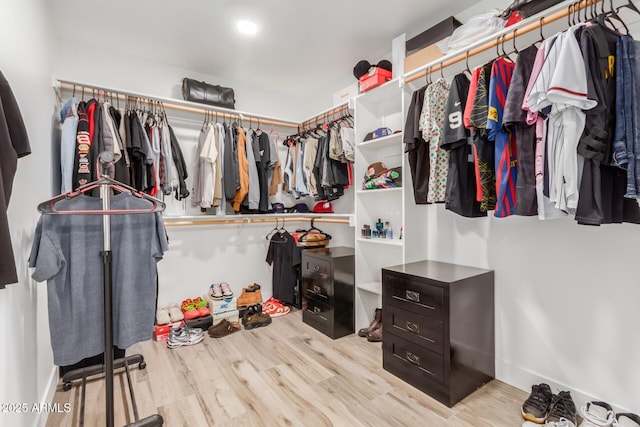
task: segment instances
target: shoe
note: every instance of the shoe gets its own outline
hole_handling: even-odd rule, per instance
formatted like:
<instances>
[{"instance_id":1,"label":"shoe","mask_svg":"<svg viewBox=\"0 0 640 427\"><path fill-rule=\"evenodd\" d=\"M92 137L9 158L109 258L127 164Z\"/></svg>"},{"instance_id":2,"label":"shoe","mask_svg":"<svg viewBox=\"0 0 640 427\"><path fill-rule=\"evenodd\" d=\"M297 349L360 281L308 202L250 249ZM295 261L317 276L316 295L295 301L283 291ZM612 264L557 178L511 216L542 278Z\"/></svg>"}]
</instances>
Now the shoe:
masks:
<instances>
[{"instance_id":1,"label":"shoe","mask_svg":"<svg viewBox=\"0 0 640 427\"><path fill-rule=\"evenodd\" d=\"M261 287L259 284L255 283L253 283L253 284L247 287L246 290L248 292L254 292L257 290L261 289Z\"/></svg>"},{"instance_id":2,"label":"shoe","mask_svg":"<svg viewBox=\"0 0 640 427\"><path fill-rule=\"evenodd\" d=\"M222 286L219 284L211 284L210 287L209 291L209 295L211 298L216 300L223 299L224 295L223 297Z\"/></svg>"},{"instance_id":3,"label":"shoe","mask_svg":"<svg viewBox=\"0 0 640 427\"><path fill-rule=\"evenodd\" d=\"M197 344L204 340L204 334L201 328L189 328L186 326L182 326L176 329L171 329L168 341L167 342L167 347L172 349L184 346L189 346Z\"/></svg>"},{"instance_id":4,"label":"shoe","mask_svg":"<svg viewBox=\"0 0 640 427\"><path fill-rule=\"evenodd\" d=\"M170 319L171 322L178 322L184 319L184 316L178 304L174 303L168 306L168 312Z\"/></svg>"},{"instance_id":5,"label":"shoe","mask_svg":"<svg viewBox=\"0 0 640 427\"><path fill-rule=\"evenodd\" d=\"M612 425L615 420L615 414L611 406L605 402L593 401L586 403L581 409L583 420L579 427L600 427Z\"/></svg>"},{"instance_id":6,"label":"shoe","mask_svg":"<svg viewBox=\"0 0 640 427\"><path fill-rule=\"evenodd\" d=\"M374 319L371 324L367 328L363 328L358 331L358 336L363 337L367 337L369 333L382 326L382 309L380 308L376 308L375 311L374 315Z\"/></svg>"},{"instance_id":7,"label":"shoe","mask_svg":"<svg viewBox=\"0 0 640 427\"><path fill-rule=\"evenodd\" d=\"M240 326L238 322L230 322L224 319L222 321L215 325L209 328L208 333L213 338L221 338L225 336L229 335L240 330Z\"/></svg>"},{"instance_id":8,"label":"shoe","mask_svg":"<svg viewBox=\"0 0 640 427\"><path fill-rule=\"evenodd\" d=\"M206 308L207 302L200 297L195 298L193 302L198 312L200 317L202 317L210 315L211 313L207 307Z\"/></svg>"},{"instance_id":9,"label":"shoe","mask_svg":"<svg viewBox=\"0 0 640 427\"><path fill-rule=\"evenodd\" d=\"M288 314L291 309L283 304L278 300L272 297L270 297L263 305L262 309L262 313L270 316L271 317L277 317Z\"/></svg>"},{"instance_id":10,"label":"shoe","mask_svg":"<svg viewBox=\"0 0 640 427\"><path fill-rule=\"evenodd\" d=\"M576 427L576 408L569 391L562 391L556 395L553 395L551 404L545 425L548 427Z\"/></svg>"},{"instance_id":11,"label":"shoe","mask_svg":"<svg viewBox=\"0 0 640 427\"><path fill-rule=\"evenodd\" d=\"M382 324L380 324L380 326L372 331L367 335L367 340L370 342L382 342L383 340L383 331Z\"/></svg>"},{"instance_id":12,"label":"shoe","mask_svg":"<svg viewBox=\"0 0 640 427\"><path fill-rule=\"evenodd\" d=\"M532 392L522 405L521 412L524 419L539 424L543 424L545 421L551 405L553 394L549 385L544 383L537 385L532 385Z\"/></svg>"},{"instance_id":13,"label":"shoe","mask_svg":"<svg viewBox=\"0 0 640 427\"><path fill-rule=\"evenodd\" d=\"M632 413L620 413L616 415L616 419L614 423L617 427L640 427L640 416L636 414Z\"/></svg>"},{"instance_id":14,"label":"shoe","mask_svg":"<svg viewBox=\"0 0 640 427\"><path fill-rule=\"evenodd\" d=\"M181 309L184 316L184 319L189 320L194 319L200 317L200 314L197 309L195 305L191 299L187 299L182 302Z\"/></svg>"},{"instance_id":15,"label":"shoe","mask_svg":"<svg viewBox=\"0 0 640 427\"><path fill-rule=\"evenodd\" d=\"M269 325L272 321L270 316L258 312L258 313L251 314L247 313L243 318L243 324L246 330L251 329Z\"/></svg>"},{"instance_id":16,"label":"shoe","mask_svg":"<svg viewBox=\"0 0 640 427\"><path fill-rule=\"evenodd\" d=\"M251 314L262 313L263 309L263 305L261 304L257 304L247 307L247 314Z\"/></svg>"},{"instance_id":17,"label":"shoe","mask_svg":"<svg viewBox=\"0 0 640 427\"><path fill-rule=\"evenodd\" d=\"M171 317L170 319L169 311L167 307L161 307L157 309L156 316L156 324L159 325L163 325L167 324L171 322Z\"/></svg>"},{"instance_id":18,"label":"shoe","mask_svg":"<svg viewBox=\"0 0 640 427\"><path fill-rule=\"evenodd\" d=\"M262 296L261 292L258 288L252 292L248 292L246 288L242 288L242 294L238 297L237 302L237 307L245 307L263 303L262 302Z\"/></svg>"},{"instance_id":19,"label":"shoe","mask_svg":"<svg viewBox=\"0 0 640 427\"><path fill-rule=\"evenodd\" d=\"M226 282L222 282L220 285L221 287L221 291L224 298L227 298L233 296L233 292L232 292L230 287Z\"/></svg>"}]
</instances>

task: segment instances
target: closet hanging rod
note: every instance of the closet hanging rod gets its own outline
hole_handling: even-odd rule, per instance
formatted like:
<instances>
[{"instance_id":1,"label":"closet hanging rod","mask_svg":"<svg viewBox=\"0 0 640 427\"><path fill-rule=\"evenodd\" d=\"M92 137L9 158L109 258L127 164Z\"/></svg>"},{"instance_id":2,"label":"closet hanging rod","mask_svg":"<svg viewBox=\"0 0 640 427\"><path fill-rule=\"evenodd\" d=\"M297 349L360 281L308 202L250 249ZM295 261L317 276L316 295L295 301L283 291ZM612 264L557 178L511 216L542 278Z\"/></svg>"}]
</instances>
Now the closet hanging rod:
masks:
<instances>
[{"instance_id":1,"label":"closet hanging rod","mask_svg":"<svg viewBox=\"0 0 640 427\"><path fill-rule=\"evenodd\" d=\"M90 95L95 91L102 91L105 98L109 98L115 96L126 101L127 97L139 98L144 101L148 100L162 103L166 109L170 109L200 114L209 113L217 113L224 117L234 117L244 121L246 120L258 123L276 126L292 128L298 128L298 123L279 119L267 116L248 113L236 110L202 104L174 99L132 92L95 85L64 80L57 80L57 85L55 89L73 91L75 88L76 92L84 90Z\"/></svg>"},{"instance_id":2,"label":"closet hanging rod","mask_svg":"<svg viewBox=\"0 0 640 427\"><path fill-rule=\"evenodd\" d=\"M287 222L311 222L311 220L322 223L350 224L350 220L347 218L308 217L298 216L288 217L282 216L281 217L259 218L255 218L245 217L229 219L216 219L213 217L209 219L197 220L183 220L177 217L175 221L168 217L163 218L166 227L183 226L212 225L243 224L268 223L274 223L278 220L283 219Z\"/></svg>"},{"instance_id":3,"label":"closet hanging rod","mask_svg":"<svg viewBox=\"0 0 640 427\"><path fill-rule=\"evenodd\" d=\"M571 13L575 13L593 5L599 3L604 0L582 0L578 4L569 2L556 6L557 11L547 16L543 16L535 19L522 21L521 25L516 24L506 28L486 38L491 40L485 42L479 41L471 45L476 47L470 47L456 54L448 55L434 61L432 61L404 75L404 83L410 83L423 77L429 73L433 73L457 63L465 61L470 57L480 54L513 39L516 32L518 37L533 31L538 31L541 27L565 18Z\"/></svg>"},{"instance_id":4,"label":"closet hanging rod","mask_svg":"<svg viewBox=\"0 0 640 427\"><path fill-rule=\"evenodd\" d=\"M313 123L317 123L322 120L340 113L349 112L349 102L346 102L338 106L333 107L317 114L301 122L300 126L304 127L309 124Z\"/></svg>"}]
</instances>

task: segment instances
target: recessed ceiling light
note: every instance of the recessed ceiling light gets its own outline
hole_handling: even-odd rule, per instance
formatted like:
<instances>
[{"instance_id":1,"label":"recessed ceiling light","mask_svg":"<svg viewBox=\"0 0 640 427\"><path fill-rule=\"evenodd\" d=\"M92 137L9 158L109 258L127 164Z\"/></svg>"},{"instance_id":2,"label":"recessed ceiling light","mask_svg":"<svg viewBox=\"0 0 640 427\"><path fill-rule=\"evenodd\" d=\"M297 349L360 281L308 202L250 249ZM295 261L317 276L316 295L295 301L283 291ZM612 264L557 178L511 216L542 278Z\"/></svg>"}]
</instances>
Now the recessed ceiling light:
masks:
<instances>
[{"instance_id":1,"label":"recessed ceiling light","mask_svg":"<svg viewBox=\"0 0 640 427\"><path fill-rule=\"evenodd\" d=\"M246 20L241 20L237 22L237 27L240 32L249 35L255 35L257 32L257 26L254 22Z\"/></svg>"}]
</instances>

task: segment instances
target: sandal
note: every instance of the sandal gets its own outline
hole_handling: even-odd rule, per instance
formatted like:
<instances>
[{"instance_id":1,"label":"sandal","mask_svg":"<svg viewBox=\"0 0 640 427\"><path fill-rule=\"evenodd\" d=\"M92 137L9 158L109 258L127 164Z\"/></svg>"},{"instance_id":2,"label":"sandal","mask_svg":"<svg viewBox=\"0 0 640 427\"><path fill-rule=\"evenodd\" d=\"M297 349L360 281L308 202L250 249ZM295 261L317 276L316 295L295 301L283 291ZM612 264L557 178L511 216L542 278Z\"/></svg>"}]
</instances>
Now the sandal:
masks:
<instances>
[{"instance_id":1,"label":"sandal","mask_svg":"<svg viewBox=\"0 0 640 427\"><path fill-rule=\"evenodd\" d=\"M211 314L208 308L207 307L207 302L200 297L197 297L193 302L199 314L199 316L207 316Z\"/></svg>"}]
</instances>

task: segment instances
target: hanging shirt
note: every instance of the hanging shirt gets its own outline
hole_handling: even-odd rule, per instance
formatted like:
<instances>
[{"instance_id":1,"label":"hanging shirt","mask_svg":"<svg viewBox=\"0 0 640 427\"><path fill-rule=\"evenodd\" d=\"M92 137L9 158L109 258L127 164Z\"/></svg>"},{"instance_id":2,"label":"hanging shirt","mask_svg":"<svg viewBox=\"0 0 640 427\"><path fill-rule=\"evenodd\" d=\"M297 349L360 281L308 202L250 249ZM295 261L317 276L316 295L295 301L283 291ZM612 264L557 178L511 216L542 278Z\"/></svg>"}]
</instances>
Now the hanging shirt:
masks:
<instances>
[{"instance_id":1,"label":"hanging shirt","mask_svg":"<svg viewBox=\"0 0 640 427\"><path fill-rule=\"evenodd\" d=\"M476 181L472 143L471 131L463 125L463 115L467 102L470 82L465 74L458 74L453 79L448 96L443 138L442 139L441 148L449 151L449 167L446 187L445 208L465 217L479 217L487 215L480 208L480 204L476 199Z\"/></svg>"},{"instance_id":2,"label":"hanging shirt","mask_svg":"<svg viewBox=\"0 0 640 427\"><path fill-rule=\"evenodd\" d=\"M43 215L38 222L29 260L29 266L35 268L32 277L37 281L47 281L49 325L55 365L60 366L71 365L85 358L104 352L103 257L103 219L101 215ZM111 236L113 285L113 344L120 348L127 348L138 342L149 340L155 317L156 285L156 265L168 248L163 221L160 213L111 215ZM55 207L60 210L98 210L102 208L102 199L81 195L71 199L59 201ZM111 209L150 209L150 202L128 193L121 193L111 197Z\"/></svg>"},{"instance_id":3,"label":"hanging shirt","mask_svg":"<svg viewBox=\"0 0 640 427\"><path fill-rule=\"evenodd\" d=\"M308 136L305 140L305 148L303 162L303 171L307 181L309 194L315 197L318 193L316 179L313 173L313 167L315 159L317 154L318 148L318 139L317 139Z\"/></svg>"},{"instance_id":4,"label":"hanging shirt","mask_svg":"<svg viewBox=\"0 0 640 427\"><path fill-rule=\"evenodd\" d=\"M225 136L224 126L219 123L215 123L215 132L217 132L217 136L216 138L218 150L218 155L216 159L216 181L214 197L214 205L218 207L216 214L219 215L225 215L226 211L226 196L224 186L224 181L225 165L224 161L225 155Z\"/></svg>"},{"instance_id":5,"label":"hanging shirt","mask_svg":"<svg viewBox=\"0 0 640 427\"><path fill-rule=\"evenodd\" d=\"M259 158L256 160L258 164L259 184L260 200L258 208L260 212L265 213L269 210L269 181L268 177L270 168L271 158L271 146L268 134L262 131L260 131L256 139L256 144L259 150Z\"/></svg>"},{"instance_id":6,"label":"hanging shirt","mask_svg":"<svg viewBox=\"0 0 640 427\"><path fill-rule=\"evenodd\" d=\"M448 166L448 152L440 148L444 127L446 103L448 98L449 86L444 78L440 78L426 89L424 102L420 119L420 127L423 139L429 143L429 174L427 203L445 202L445 197Z\"/></svg>"},{"instance_id":7,"label":"hanging shirt","mask_svg":"<svg viewBox=\"0 0 640 427\"><path fill-rule=\"evenodd\" d=\"M74 157L76 145L78 119L77 106L77 102L75 98L70 98L63 106L60 111L61 131L60 153L61 183L61 194L73 190L73 181Z\"/></svg>"},{"instance_id":8,"label":"hanging shirt","mask_svg":"<svg viewBox=\"0 0 640 427\"><path fill-rule=\"evenodd\" d=\"M10 86L4 76L0 71L0 289L4 289L6 285L18 282L7 212L12 191L12 187L17 167L18 159L31 153L31 150L25 125L16 100Z\"/></svg>"},{"instance_id":9,"label":"hanging shirt","mask_svg":"<svg viewBox=\"0 0 640 427\"><path fill-rule=\"evenodd\" d=\"M273 296L281 302L295 305L295 289L298 284L298 273L301 262L301 249L296 246L293 238L287 231L275 233L271 238L266 258L266 262L272 267L272 276Z\"/></svg>"},{"instance_id":10,"label":"hanging shirt","mask_svg":"<svg viewBox=\"0 0 640 427\"><path fill-rule=\"evenodd\" d=\"M492 66L490 81L488 106L489 106L487 127L489 140L495 142L496 204L495 217L506 217L515 214L517 173L516 150L514 135L504 129L502 125L504 108L515 65L513 62L501 57L495 60Z\"/></svg>"},{"instance_id":11,"label":"hanging shirt","mask_svg":"<svg viewBox=\"0 0 640 427\"><path fill-rule=\"evenodd\" d=\"M250 128L246 132L246 151L248 166L248 194L247 199L243 204L247 204L249 209L254 210L258 210L260 203L260 184L259 179L258 166L256 162L260 160L258 156L256 159L256 153L259 151L257 142L255 139L255 133Z\"/></svg>"},{"instance_id":12,"label":"hanging shirt","mask_svg":"<svg viewBox=\"0 0 640 427\"><path fill-rule=\"evenodd\" d=\"M239 213L241 205L248 193L249 187L249 165L247 159L245 134L242 128L238 127L234 129L237 134L237 140L236 151L238 162L238 167L239 187L235 194L232 207L233 207L234 212Z\"/></svg>"},{"instance_id":13,"label":"hanging shirt","mask_svg":"<svg viewBox=\"0 0 640 427\"><path fill-rule=\"evenodd\" d=\"M472 72L469 89L467 95L466 104L463 115L464 126L469 129L473 128L473 125L471 123L471 115L474 103L474 100L477 92L478 84L480 78L480 74L483 67L481 66L475 68Z\"/></svg>"},{"instance_id":14,"label":"hanging shirt","mask_svg":"<svg viewBox=\"0 0 640 427\"><path fill-rule=\"evenodd\" d=\"M424 103L424 97L427 87L423 87L413 93L408 109L405 124L403 140L405 144L405 152L407 152L413 188L414 200L416 204L426 204L428 195L428 184L430 172L429 151L429 146L422 136L422 132L419 129L419 122Z\"/></svg>"},{"instance_id":15,"label":"hanging shirt","mask_svg":"<svg viewBox=\"0 0 640 427\"><path fill-rule=\"evenodd\" d=\"M200 133L195 155L195 168L192 205L205 209L213 206L214 192L215 166L216 159L218 154L215 142L215 134L214 129L211 123L207 123Z\"/></svg>"},{"instance_id":16,"label":"hanging shirt","mask_svg":"<svg viewBox=\"0 0 640 427\"><path fill-rule=\"evenodd\" d=\"M276 195L278 192L278 185L284 183L284 179L280 159L278 148L278 144L277 137L270 136L270 141L272 141L271 152L275 159L275 163L272 172L270 182L269 195L272 196Z\"/></svg>"}]
</instances>

